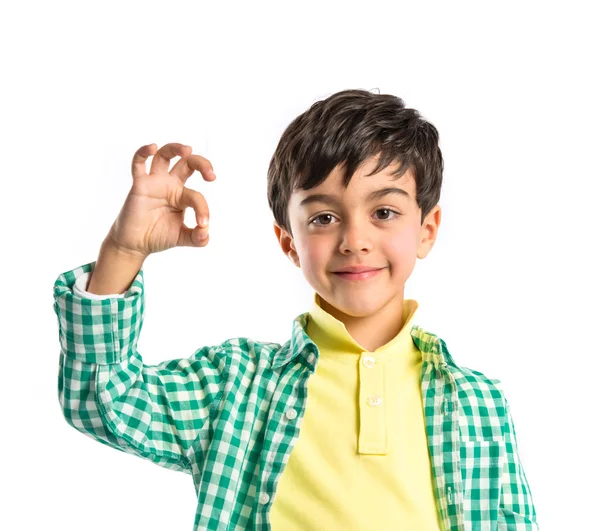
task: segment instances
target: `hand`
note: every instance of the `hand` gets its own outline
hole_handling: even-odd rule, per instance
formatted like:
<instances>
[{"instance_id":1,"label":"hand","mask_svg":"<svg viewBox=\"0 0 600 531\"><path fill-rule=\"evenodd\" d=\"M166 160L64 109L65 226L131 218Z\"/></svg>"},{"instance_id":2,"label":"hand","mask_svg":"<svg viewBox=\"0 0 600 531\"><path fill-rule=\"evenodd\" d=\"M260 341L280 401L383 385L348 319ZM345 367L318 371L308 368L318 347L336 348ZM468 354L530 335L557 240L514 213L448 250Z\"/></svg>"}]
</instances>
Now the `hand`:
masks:
<instances>
[{"instance_id":1,"label":"hand","mask_svg":"<svg viewBox=\"0 0 600 531\"><path fill-rule=\"evenodd\" d=\"M184 186L185 182L197 169L206 181L212 181L216 178L211 163L205 157L191 154L192 148L183 144L169 143L157 150L156 144L146 145L137 150L132 161L133 185L118 216L105 239L105 243L126 254L130 254L143 260L150 254L166 250L178 246L205 247L209 242L208 227L209 211L207 202L201 193ZM184 214L187 207L194 208L197 225L193 230L184 224ZM180 159L169 172L170 159L180 155ZM153 155L150 172L146 171L146 159Z\"/></svg>"}]
</instances>

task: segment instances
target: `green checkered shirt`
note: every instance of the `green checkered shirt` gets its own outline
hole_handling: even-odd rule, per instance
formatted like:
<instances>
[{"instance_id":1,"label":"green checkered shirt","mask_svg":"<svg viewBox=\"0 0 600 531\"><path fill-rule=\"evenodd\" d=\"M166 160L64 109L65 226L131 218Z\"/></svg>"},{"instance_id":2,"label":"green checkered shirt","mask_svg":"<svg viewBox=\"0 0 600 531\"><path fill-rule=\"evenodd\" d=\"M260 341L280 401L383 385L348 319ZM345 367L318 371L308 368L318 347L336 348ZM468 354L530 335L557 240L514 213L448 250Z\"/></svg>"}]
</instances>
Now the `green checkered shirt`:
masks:
<instances>
[{"instance_id":1,"label":"green checkered shirt","mask_svg":"<svg viewBox=\"0 0 600 531\"><path fill-rule=\"evenodd\" d=\"M307 380L315 371L319 356L317 345L305 334L308 312L294 319L291 339L282 345L238 337L214 346L200 347L191 357L174 359L155 365L145 365L137 348L144 315L143 269L139 272L124 297L111 297L101 300L82 298L72 291L77 277L94 269L95 261L59 275L54 285L54 309L58 319L61 354L58 387L59 400L67 422L79 431L111 447L148 459L163 467L192 474L198 501L194 524L194 530L269 530L269 513L278 482L297 439L307 400ZM416 325L411 330L413 341L422 354L422 392L428 444L439 510L446 530L538 530L531 491L518 455L515 430L508 404L498 381L471 369L457 366L442 339ZM294 409L297 416L285 414Z\"/></svg>"}]
</instances>

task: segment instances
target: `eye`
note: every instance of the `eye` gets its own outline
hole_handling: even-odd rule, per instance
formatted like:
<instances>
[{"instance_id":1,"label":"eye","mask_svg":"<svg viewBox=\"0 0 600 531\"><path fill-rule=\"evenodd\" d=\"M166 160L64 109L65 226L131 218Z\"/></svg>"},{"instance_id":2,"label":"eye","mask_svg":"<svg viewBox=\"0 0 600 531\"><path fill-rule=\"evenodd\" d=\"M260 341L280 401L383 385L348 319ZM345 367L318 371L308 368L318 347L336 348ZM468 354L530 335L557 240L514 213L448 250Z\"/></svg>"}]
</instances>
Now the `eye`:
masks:
<instances>
[{"instance_id":1,"label":"eye","mask_svg":"<svg viewBox=\"0 0 600 531\"><path fill-rule=\"evenodd\" d=\"M389 208L381 208L376 211L377 212L388 212L395 215L394 217L382 219L383 218L377 218L380 219L382 221L388 221L392 219L396 219L394 218L401 215L397 212Z\"/></svg>"},{"instance_id":2,"label":"eye","mask_svg":"<svg viewBox=\"0 0 600 531\"><path fill-rule=\"evenodd\" d=\"M315 223L315 221L316 221L327 216L329 217L333 217L332 214L326 213L315 217L310 223L312 224L326 226L326 225L330 225L330 223Z\"/></svg>"},{"instance_id":3,"label":"eye","mask_svg":"<svg viewBox=\"0 0 600 531\"><path fill-rule=\"evenodd\" d=\"M380 208L376 210L376 213L381 212L392 214L392 216L383 218L378 217L377 219L380 221L390 221L397 218L402 214L389 208ZM332 214L328 213L324 213L315 217L310 223L314 225L327 226L333 223L320 223L322 222L314 223L323 218L335 218Z\"/></svg>"}]
</instances>

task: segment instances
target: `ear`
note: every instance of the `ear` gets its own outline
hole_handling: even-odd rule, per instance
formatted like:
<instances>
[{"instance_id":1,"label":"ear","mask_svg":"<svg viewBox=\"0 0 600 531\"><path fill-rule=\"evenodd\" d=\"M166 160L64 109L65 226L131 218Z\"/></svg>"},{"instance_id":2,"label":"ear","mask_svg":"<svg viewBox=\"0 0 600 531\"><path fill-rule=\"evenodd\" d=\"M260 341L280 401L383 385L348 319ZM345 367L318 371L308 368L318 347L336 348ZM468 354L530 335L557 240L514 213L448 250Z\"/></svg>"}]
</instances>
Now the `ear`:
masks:
<instances>
[{"instance_id":1,"label":"ear","mask_svg":"<svg viewBox=\"0 0 600 531\"><path fill-rule=\"evenodd\" d=\"M420 242L417 251L417 257L421 259L425 258L429 253L435 243L441 221L441 206L438 204L429 212L423 221L420 231Z\"/></svg>"},{"instance_id":2,"label":"ear","mask_svg":"<svg viewBox=\"0 0 600 531\"><path fill-rule=\"evenodd\" d=\"M283 228L278 225L275 220L273 224L274 228L274 231L280 246L285 255L298 267L300 267L299 257L298 257L292 236Z\"/></svg>"}]
</instances>

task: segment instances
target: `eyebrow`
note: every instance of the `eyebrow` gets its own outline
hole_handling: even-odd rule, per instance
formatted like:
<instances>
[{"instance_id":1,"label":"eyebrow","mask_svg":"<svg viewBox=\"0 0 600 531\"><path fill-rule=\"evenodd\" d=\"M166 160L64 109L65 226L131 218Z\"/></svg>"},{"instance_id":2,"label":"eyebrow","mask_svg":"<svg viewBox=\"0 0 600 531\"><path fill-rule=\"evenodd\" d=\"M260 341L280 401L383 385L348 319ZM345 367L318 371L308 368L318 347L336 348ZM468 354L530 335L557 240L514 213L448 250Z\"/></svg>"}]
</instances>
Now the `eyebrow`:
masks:
<instances>
[{"instance_id":1,"label":"eyebrow","mask_svg":"<svg viewBox=\"0 0 600 531\"><path fill-rule=\"evenodd\" d=\"M313 194L303 199L300 203L300 208L310 204L319 202L320 203L330 204L334 205L339 203L339 200L334 196L326 194ZM401 188L391 187L378 190L372 192L367 196L366 200L371 201L382 198L390 194L398 194L410 198L410 194Z\"/></svg>"}]
</instances>

